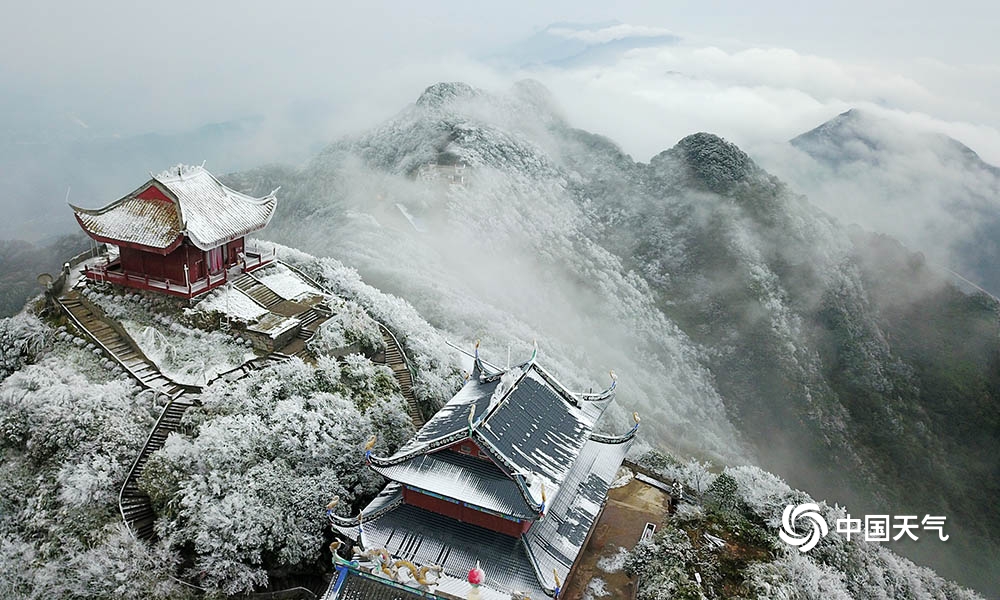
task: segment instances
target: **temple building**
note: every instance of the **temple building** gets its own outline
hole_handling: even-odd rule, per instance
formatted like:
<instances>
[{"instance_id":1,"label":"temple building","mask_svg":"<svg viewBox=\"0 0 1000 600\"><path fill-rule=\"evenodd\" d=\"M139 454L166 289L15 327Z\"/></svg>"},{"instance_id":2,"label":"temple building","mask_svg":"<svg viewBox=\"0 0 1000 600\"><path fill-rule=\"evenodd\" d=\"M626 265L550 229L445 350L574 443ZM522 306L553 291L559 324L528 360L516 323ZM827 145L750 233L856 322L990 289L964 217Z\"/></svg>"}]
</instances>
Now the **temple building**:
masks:
<instances>
[{"instance_id":1,"label":"temple building","mask_svg":"<svg viewBox=\"0 0 1000 600\"><path fill-rule=\"evenodd\" d=\"M372 592L346 593L360 586L376 584L376 576L388 581L384 585L411 585L437 597L498 599L558 597L603 507L607 493L637 432L639 419L625 435L614 437L595 434L594 427L615 394L615 382L603 393L572 393L532 359L514 368L500 369L484 363L476 351L473 374L459 392L406 444L390 457L367 454L368 466L391 480L382 493L353 519L335 515L336 501L328 510L334 529L357 544L355 550L372 566L366 570L338 558L338 575L325 598L382 597Z\"/></svg>"},{"instance_id":2,"label":"temple building","mask_svg":"<svg viewBox=\"0 0 1000 600\"><path fill-rule=\"evenodd\" d=\"M155 176L131 193L99 209L86 209L70 205L78 222L91 239L110 245L108 259L102 264L88 266L84 274L90 279L190 298L224 284L233 273L253 270L267 263L268 259L245 248L245 236L264 228L272 217L276 203L274 192L262 198L255 198L228 188L202 167L178 166Z\"/></svg>"}]
</instances>

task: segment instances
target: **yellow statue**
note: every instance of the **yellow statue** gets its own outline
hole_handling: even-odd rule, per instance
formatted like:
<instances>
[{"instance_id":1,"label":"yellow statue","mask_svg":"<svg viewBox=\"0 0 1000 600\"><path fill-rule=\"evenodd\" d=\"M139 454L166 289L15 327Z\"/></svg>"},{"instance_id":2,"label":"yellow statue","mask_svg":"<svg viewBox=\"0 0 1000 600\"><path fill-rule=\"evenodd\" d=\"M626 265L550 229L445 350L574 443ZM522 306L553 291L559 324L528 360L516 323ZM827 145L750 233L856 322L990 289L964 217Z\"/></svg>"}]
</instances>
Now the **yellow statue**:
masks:
<instances>
[{"instance_id":1,"label":"yellow statue","mask_svg":"<svg viewBox=\"0 0 1000 600\"><path fill-rule=\"evenodd\" d=\"M403 584L402 572L399 567L404 567L409 570L410 576L414 580L419 584L419 589L426 591L430 591L430 587L438 584L438 581L443 570L439 565L425 566L418 568L412 562L404 560L398 560L392 565L397 574L396 580ZM428 579L429 573L434 573L433 580Z\"/></svg>"},{"instance_id":2,"label":"yellow statue","mask_svg":"<svg viewBox=\"0 0 1000 600\"><path fill-rule=\"evenodd\" d=\"M377 569L389 579L395 579L396 569L391 563L391 557L385 548L362 550L355 546L353 550L355 554L366 559L370 562L377 565Z\"/></svg>"}]
</instances>

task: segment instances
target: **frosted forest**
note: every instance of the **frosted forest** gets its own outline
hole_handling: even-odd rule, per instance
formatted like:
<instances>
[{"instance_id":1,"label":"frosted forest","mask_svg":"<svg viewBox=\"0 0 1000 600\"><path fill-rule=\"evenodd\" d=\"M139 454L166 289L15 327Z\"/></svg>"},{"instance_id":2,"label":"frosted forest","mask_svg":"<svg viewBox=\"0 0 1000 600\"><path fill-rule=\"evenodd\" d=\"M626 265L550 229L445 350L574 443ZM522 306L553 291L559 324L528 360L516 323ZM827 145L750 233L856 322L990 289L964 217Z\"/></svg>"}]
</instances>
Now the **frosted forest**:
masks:
<instances>
[{"instance_id":1,"label":"frosted forest","mask_svg":"<svg viewBox=\"0 0 1000 600\"><path fill-rule=\"evenodd\" d=\"M455 82L432 85L394 117L363 133L335 141L302 167L274 165L228 174L224 183L250 195L281 188L276 216L254 246L283 260L260 276L286 301L322 291L333 313L307 344L314 361L293 356L234 379L225 376L257 356L239 325L260 318L260 308L236 292L218 290L184 306L112 287L86 289L84 297L120 324L161 372L181 384L203 387L199 401L147 462L138 484L156 509L155 542L138 541L121 521L117 492L163 408L163 397L144 388L40 296L0 324L0 561L0 598L172 598L227 597L321 583L331 574L330 531L323 509L335 495L344 514L356 514L386 483L364 465L364 444L375 435L377 452L389 456L414 434L401 387L390 370L369 358L384 349L380 323L397 337L415 373L412 391L424 414L432 414L466 381L469 352L477 339L493 364L524 359L536 344L548 368L575 390L601 389L611 368L621 388L602 426L615 432L634 410L643 413L643 431L629 459L689 490L689 497L655 536L606 564L640 579L639 598L978 598L967 586L990 586L1000 540L1000 519L991 504L997 489L996 416L998 343L995 299L966 289L892 238L841 224L721 137L697 132L644 163L635 161L608 138L576 128L562 115L557 100L537 82L527 80L498 93ZM816 500L830 527L847 512L925 512L947 506L952 543L892 546L828 536L808 555L780 542L777 533L783 507ZM704 534L729 541L735 552L719 552L702 542ZM607 596L596 579L587 589L590 599Z\"/></svg>"}]
</instances>

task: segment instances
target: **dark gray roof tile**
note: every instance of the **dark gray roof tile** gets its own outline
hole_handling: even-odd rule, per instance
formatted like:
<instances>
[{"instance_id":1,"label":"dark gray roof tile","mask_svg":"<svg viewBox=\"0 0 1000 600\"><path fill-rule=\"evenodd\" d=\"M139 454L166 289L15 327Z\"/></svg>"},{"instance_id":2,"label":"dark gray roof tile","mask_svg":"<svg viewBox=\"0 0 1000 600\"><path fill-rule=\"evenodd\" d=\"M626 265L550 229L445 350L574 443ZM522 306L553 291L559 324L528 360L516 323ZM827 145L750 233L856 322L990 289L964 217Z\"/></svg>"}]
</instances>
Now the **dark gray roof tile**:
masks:
<instances>
[{"instance_id":1,"label":"dark gray roof tile","mask_svg":"<svg viewBox=\"0 0 1000 600\"><path fill-rule=\"evenodd\" d=\"M495 512L519 518L536 518L538 513L528 505L514 481L490 460L461 454L448 450L423 455L388 467L372 466L375 470L387 478L412 487L416 487Z\"/></svg>"}]
</instances>

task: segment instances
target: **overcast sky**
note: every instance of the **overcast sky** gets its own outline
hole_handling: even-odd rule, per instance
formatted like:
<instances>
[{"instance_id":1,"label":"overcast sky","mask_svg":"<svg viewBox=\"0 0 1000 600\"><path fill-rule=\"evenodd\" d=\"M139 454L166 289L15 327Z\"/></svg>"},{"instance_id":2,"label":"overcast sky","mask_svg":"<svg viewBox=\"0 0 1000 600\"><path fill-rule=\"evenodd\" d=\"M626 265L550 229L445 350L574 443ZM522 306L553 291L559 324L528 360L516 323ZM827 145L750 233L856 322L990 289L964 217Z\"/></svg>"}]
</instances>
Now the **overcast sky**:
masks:
<instances>
[{"instance_id":1,"label":"overcast sky","mask_svg":"<svg viewBox=\"0 0 1000 600\"><path fill-rule=\"evenodd\" d=\"M314 116L329 135L366 127L412 101L424 87L438 80L460 79L502 87L508 79L528 75L547 83L576 124L608 134L643 161L691 130L710 129L746 144L785 137L827 119L839 108L868 103L902 112L958 136L994 162L1000 162L1000 70L994 60L999 51L1000 7L984 2L870 2L807 3L786 1L620 3L577 1L480 3L429 0L422 2L172 2L154 9L149 4L115 0L95 3L6 2L0 31L0 134L16 139L85 131L105 134L173 131L252 114L276 118ZM499 54L551 23L609 21L673 31L684 41L678 50L633 52L614 64L587 68L507 72L484 65L480 59ZM684 74L688 81L661 80L667 71ZM651 133L650 118L671 114Z\"/></svg>"}]
</instances>

